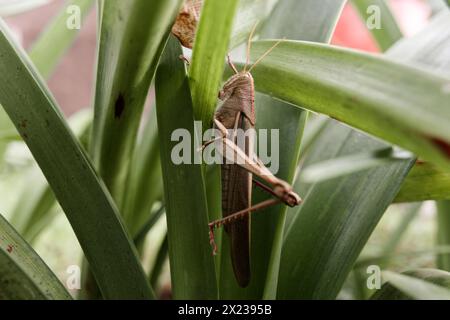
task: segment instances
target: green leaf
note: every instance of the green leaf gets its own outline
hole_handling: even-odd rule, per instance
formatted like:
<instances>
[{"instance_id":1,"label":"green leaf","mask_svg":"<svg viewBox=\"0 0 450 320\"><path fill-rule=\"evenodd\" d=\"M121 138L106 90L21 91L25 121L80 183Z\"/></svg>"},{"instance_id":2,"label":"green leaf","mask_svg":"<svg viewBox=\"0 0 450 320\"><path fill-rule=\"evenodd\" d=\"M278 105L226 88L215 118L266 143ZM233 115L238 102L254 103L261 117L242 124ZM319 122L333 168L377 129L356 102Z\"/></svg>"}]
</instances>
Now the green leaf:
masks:
<instances>
[{"instance_id":1,"label":"green leaf","mask_svg":"<svg viewBox=\"0 0 450 320\"><path fill-rule=\"evenodd\" d=\"M163 196L163 185L160 159L156 113L156 107L153 106L149 116L148 122L145 127L141 138L136 147L131 161L129 174L127 180L127 192L125 196L123 214L126 222L131 234L135 236L139 233L149 220L152 219L151 212L152 208L156 201L161 200Z\"/></svg>"},{"instance_id":2,"label":"green leaf","mask_svg":"<svg viewBox=\"0 0 450 320\"><path fill-rule=\"evenodd\" d=\"M159 277L161 274L161 272L166 261L168 256L168 239L167 232L164 237L163 241L159 249L153 266L149 274L150 284L151 282L152 287L156 288L158 284Z\"/></svg>"},{"instance_id":3,"label":"green leaf","mask_svg":"<svg viewBox=\"0 0 450 320\"><path fill-rule=\"evenodd\" d=\"M427 29L415 36L416 41L414 44L405 40L401 41L391 49L391 56L395 59L400 61L411 60L418 66L434 72L443 76L450 77L450 65L448 61L448 52L450 49L450 44L447 40L450 35L450 11L446 10L434 16ZM418 201L433 199L437 200L450 199L450 174L448 169L443 169L426 162L417 162L411 171L398 195L396 199L397 202ZM419 44L429 49L425 53L412 49ZM403 46L406 50L401 50Z\"/></svg>"},{"instance_id":4,"label":"green leaf","mask_svg":"<svg viewBox=\"0 0 450 320\"><path fill-rule=\"evenodd\" d=\"M448 57L448 53L450 49L450 45L448 39L450 36L450 10L446 10L434 16L425 29L414 36L417 42L413 43L406 38L398 42L391 48L389 57L400 63L412 62L415 67L419 67L425 69L448 79L450 78L450 63ZM417 46L429 48L426 52L416 50ZM442 92L449 94L448 87L444 87ZM425 111L430 113L434 111L426 106ZM448 107L448 102L441 107Z\"/></svg>"},{"instance_id":5,"label":"green leaf","mask_svg":"<svg viewBox=\"0 0 450 320\"><path fill-rule=\"evenodd\" d=\"M375 40L382 51L386 51L388 49L396 42L402 38L402 33L392 13L386 0L353 0L352 3L359 13L363 22L372 34ZM379 27L375 24L379 21Z\"/></svg>"},{"instance_id":6,"label":"green leaf","mask_svg":"<svg viewBox=\"0 0 450 320\"><path fill-rule=\"evenodd\" d=\"M309 148L316 140L328 122L328 118L324 116L315 114L310 114L307 121L303 136L301 147L301 155L304 156L307 152Z\"/></svg>"},{"instance_id":7,"label":"green leaf","mask_svg":"<svg viewBox=\"0 0 450 320\"><path fill-rule=\"evenodd\" d=\"M79 31L78 29L71 29L67 27L67 22L69 15L66 10L72 6L76 6L79 8L81 17L81 24L86 19L94 3L94 0L71 0L66 2L60 12L53 19L31 47L29 54L30 58L43 77L47 78L53 71L57 63L66 51L68 47L72 44Z\"/></svg>"},{"instance_id":8,"label":"green leaf","mask_svg":"<svg viewBox=\"0 0 450 320\"><path fill-rule=\"evenodd\" d=\"M230 41L230 47L233 48L247 41L248 40L248 36L254 26L258 23L257 28L262 26L260 22L265 20L269 15L274 7L280 0L240 0L232 30L232 35Z\"/></svg>"},{"instance_id":9,"label":"green leaf","mask_svg":"<svg viewBox=\"0 0 450 320\"><path fill-rule=\"evenodd\" d=\"M125 184L128 172L128 167L135 144L138 128L147 93L168 34L180 6L182 0L169 0L165 1L153 0L109 0L101 2L100 28L94 118L91 151L94 164L120 209L123 205L123 195L126 189Z\"/></svg>"},{"instance_id":10,"label":"green leaf","mask_svg":"<svg viewBox=\"0 0 450 320\"><path fill-rule=\"evenodd\" d=\"M277 38L286 37L290 39L307 40L326 43L330 41L344 5L345 1L326 0L320 2L309 0L301 1L285 1L276 8L264 28L262 34L265 38L273 37ZM303 133L308 113L304 110L296 110L287 104L266 98L262 99L262 106L258 114L260 115L258 128L275 128L280 130L280 138L282 142L279 155L281 156L279 177L291 183L293 182L296 169L298 164ZM259 230L259 236L254 241L254 246L265 241L271 248L265 283L263 299L276 299L278 279L287 207L282 206L269 209L267 214L276 218L273 225L271 219L266 219L262 216L257 218L262 225ZM265 235L266 230L270 230L275 225L273 243L270 243L272 237ZM278 119L270 114L278 107L283 108ZM258 199L263 199L268 196L265 194ZM300 20L298 13L302 13Z\"/></svg>"},{"instance_id":11,"label":"green leaf","mask_svg":"<svg viewBox=\"0 0 450 320\"><path fill-rule=\"evenodd\" d=\"M384 281L388 281L382 287L371 299L376 300L401 300L406 299L429 300L450 300L450 273L444 271L432 269L420 269L417 271L400 274L389 271L382 272L382 277Z\"/></svg>"},{"instance_id":12,"label":"green leaf","mask_svg":"<svg viewBox=\"0 0 450 320\"><path fill-rule=\"evenodd\" d=\"M443 167L450 168L448 149L450 138L450 98L450 80L417 68L398 63L386 58L346 49L319 44L296 41L284 41L253 70L256 89L288 102L327 115L345 123L398 145ZM253 44L254 57L259 56L272 45L274 41L258 41Z\"/></svg>"},{"instance_id":13,"label":"green leaf","mask_svg":"<svg viewBox=\"0 0 450 320\"><path fill-rule=\"evenodd\" d=\"M54 218L56 210L53 210L57 201L51 189L37 164L33 164L26 172L27 179L25 185L21 190L17 191L19 199L27 199L27 201L18 201L11 213L11 217L10 222L26 241L33 242L36 237L45 227L49 225L51 220ZM88 109L84 109L73 115L69 120L69 124L72 130L81 142L88 132L92 121L92 112Z\"/></svg>"},{"instance_id":14,"label":"green leaf","mask_svg":"<svg viewBox=\"0 0 450 320\"><path fill-rule=\"evenodd\" d=\"M429 200L441 200L450 199L450 172L447 170L443 170L427 162L417 162L408 175L403 184L395 200L397 202L409 202Z\"/></svg>"},{"instance_id":15,"label":"green leaf","mask_svg":"<svg viewBox=\"0 0 450 320\"><path fill-rule=\"evenodd\" d=\"M438 201L437 204L437 245L442 246L450 245L450 201ZM450 253L437 256L437 266L441 269L448 271L450 271Z\"/></svg>"},{"instance_id":16,"label":"green leaf","mask_svg":"<svg viewBox=\"0 0 450 320\"><path fill-rule=\"evenodd\" d=\"M364 174L355 174L312 185L305 185L300 179L294 188L301 194L305 195L304 202L298 212L290 211L289 228L286 234L280 271L279 298L334 298L342 286L352 266L372 231L386 208L391 202L414 160L415 159L372 169ZM341 126L331 125L326 130L310 150L307 162L314 163L340 155L380 148L380 142ZM429 53L430 46L421 39L429 39L429 35L437 32L435 26L432 22L420 35L401 42L390 50L395 50L395 55L403 53L415 58L408 61L414 62L426 57L439 56L446 50L441 45L440 50L433 50L433 55ZM446 66L443 60L437 60L444 63L439 64L442 69ZM317 242L317 233L322 235ZM300 282L301 286L291 285Z\"/></svg>"},{"instance_id":17,"label":"green leaf","mask_svg":"<svg viewBox=\"0 0 450 320\"><path fill-rule=\"evenodd\" d=\"M237 0L218 1L212 0L205 0L203 6L193 49L192 63L189 69L190 86L194 111L194 119L202 121L205 130L209 128L212 124L212 120L216 105L220 82L222 78L224 59L227 53L230 35L232 28L234 17L238 2Z\"/></svg>"},{"instance_id":18,"label":"green leaf","mask_svg":"<svg viewBox=\"0 0 450 320\"><path fill-rule=\"evenodd\" d=\"M398 162L314 184L306 184L300 179L295 188L303 197L304 201L298 211L290 211L291 217L289 226L285 234L279 277L278 298L285 299L334 299L339 291L355 261L382 215L395 196L413 160L399 160ZM315 163L364 151L379 150L387 145L333 121L329 121L326 128L311 148L305 160L305 167L310 163Z\"/></svg>"},{"instance_id":19,"label":"green leaf","mask_svg":"<svg viewBox=\"0 0 450 320\"><path fill-rule=\"evenodd\" d=\"M265 22L264 38L284 38L298 40L320 42L326 43L330 41L346 0L323 0L319 2L312 0L302 0L298 1L288 0L281 0ZM293 23L300 26L304 26L304 28L293 27ZM276 28L270 27L275 25ZM253 55L258 57L258 54Z\"/></svg>"},{"instance_id":20,"label":"green leaf","mask_svg":"<svg viewBox=\"0 0 450 320\"><path fill-rule=\"evenodd\" d=\"M73 228L96 277L103 294L107 298L151 298L153 295L147 283L146 278L132 245L109 194L100 182L82 148L69 129L56 103L24 52L12 42L5 25L1 21L0 50L0 102L22 136L47 179Z\"/></svg>"},{"instance_id":21,"label":"green leaf","mask_svg":"<svg viewBox=\"0 0 450 320\"><path fill-rule=\"evenodd\" d=\"M18 191L20 199L28 199L28 201L19 201L11 214L12 218L11 222L18 231L26 240L31 241L38 235L54 216L53 208L56 200L50 188L42 175L39 168L35 167L29 169L28 174L33 176L31 183L27 183L25 187ZM77 29L70 29L66 27L67 15L67 8L74 5L79 7L82 20L83 23L94 3L94 0L72 0L67 3L53 20L49 24L34 43L29 53L31 59L34 65L43 77L48 78L52 71L60 60L67 48L72 44L78 33ZM76 135L80 138L85 135L87 131L87 116L90 123L92 117L89 112L81 111L74 116L69 122ZM6 125L16 132L8 117Z\"/></svg>"},{"instance_id":22,"label":"green leaf","mask_svg":"<svg viewBox=\"0 0 450 320\"><path fill-rule=\"evenodd\" d=\"M21 237L5 219L0 214L0 300L8 299L13 300L23 299L25 300L34 299L38 300L45 299L59 300L71 299L70 295L65 289L58 279L37 254Z\"/></svg>"},{"instance_id":23,"label":"green leaf","mask_svg":"<svg viewBox=\"0 0 450 320\"><path fill-rule=\"evenodd\" d=\"M381 149L370 152L364 152L342 157L336 158L313 164L301 170L301 178L306 183L322 182L323 181L343 176L360 171L402 160L413 157L410 153L400 150L396 150L391 147Z\"/></svg>"},{"instance_id":24,"label":"green leaf","mask_svg":"<svg viewBox=\"0 0 450 320\"><path fill-rule=\"evenodd\" d=\"M275 297L277 282L279 261L286 207L280 205L255 213L252 217L251 281L248 288L242 289L237 286L231 267L227 237L224 237L222 252L221 267L220 292L221 298L271 299ZM330 0L318 2L313 0L300 1L294 0L284 0L279 2L268 19L264 22L260 37L286 37L294 39L307 39L325 42L329 41L331 35L341 11L344 1L338 1ZM257 93L255 105L257 118L257 129L279 129L279 140L280 144L279 155L279 169L277 176L291 182L298 162L300 143L307 113L285 103ZM253 203L257 203L267 199L267 194L255 189ZM314 18L310 16L312 12L317 14Z\"/></svg>"},{"instance_id":25,"label":"green leaf","mask_svg":"<svg viewBox=\"0 0 450 320\"><path fill-rule=\"evenodd\" d=\"M393 260L411 259L417 257L436 256L445 255L450 253L450 245L444 246L435 246L430 248L418 250L410 251L405 251L397 252L394 254L385 254L375 255L367 257L359 257L354 265L354 269L358 269L365 268L370 265L386 265L386 262Z\"/></svg>"},{"instance_id":26,"label":"green leaf","mask_svg":"<svg viewBox=\"0 0 450 320\"><path fill-rule=\"evenodd\" d=\"M422 202L418 202L407 205L403 216L398 224L395 228L391 233L388 238L384 243L382 249L382 255L391 256L395 254L395 250L398 246L403 236L413 220L416 218L419 213L423 203Z\"/></svg>"},{"instance_id":27,"label":"green leaf","mask_svg":"<svg viewBox=\"0 0 450 320\"><path fill-rule=\"evenodd\" d=\"M180 44L174 37L170 37L157 70L155 86L160 149L164 186L164 193L167 221L170 265L173 295L175 299L217 299L217 289L214 263L208 237L208 215L205 188L201 164L175 164L171 156L174 146L184 142L190 150L184 150L193 156L198 151L196 146L201 144L193 141L171 141L180 137L171 138L174 130L184 130L192 139L197 136L194 127L194 119L188 82L183 61L178 58L182 52Z\"/></svg>"}]
</instances>

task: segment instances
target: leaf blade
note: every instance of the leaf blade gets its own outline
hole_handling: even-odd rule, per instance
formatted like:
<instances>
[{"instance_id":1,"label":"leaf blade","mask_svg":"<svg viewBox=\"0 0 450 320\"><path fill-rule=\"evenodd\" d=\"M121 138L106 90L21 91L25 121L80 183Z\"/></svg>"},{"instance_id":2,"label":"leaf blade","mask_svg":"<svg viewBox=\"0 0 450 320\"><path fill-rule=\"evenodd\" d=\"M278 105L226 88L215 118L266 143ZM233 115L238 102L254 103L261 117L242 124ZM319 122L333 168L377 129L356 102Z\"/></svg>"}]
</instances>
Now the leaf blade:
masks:
<instances>
[{"instance_id":1,"label":"leaf blade","mask_svg":"<svg viewBox=\"0 0 450 320\"><path fill-rule=\"evenodd\" d=\"M15 45L8 34L7 27L1 21L0 48L0 69L3 76L0 81L0 102L21 134L44 173L67 216L93 269L103 293L108 298L152 298L153 294L146 282L146 278L144 273L110 196L98 179L87 157L69 129L56 103L24 52Z\"/></svg>"},{"instance_id":2,"label":"leaf blade","mask_svg":"<svg viewBox=\"0 0 450 320\"><path fill-rule=\"evenodd\" d=\"M175 299L217 299L217 287L214 263L209 244L208 231L208 210L202 168L199 164L174 163L172 153L177 141L171 141L174 130L182 130L192 139L196 136L189 86L184 64L179 58L182 51L179 43L171 35L157 70L156 81L156 101L158 125L158 133L164 186L164 194L167 222L172 286ZM188 142L189 154L194 156L197 151L195 141Z\"/></svg>"},{"instance_id":3,"label":"leaf blade","mask_svg":"<svg viewBox=\"0 0 450 320\"><path fill-rule=\"evenodd\" d=\"M450 80L423 70L395 62L389 59L340 48L298 41L284 41L253 71L257 90L271 94L280 99L316 112L327 114L331 117L400 146L445 168L450 168L450 157L445 146L450 142L450 133L447 127L450 123L449 92L444 91ZM253 44L255 55L259 55L273 45L273 41L258 41Z\"/></svg>"},{"instance_id":4,"label":"leaf blade","mask_svg":"<svg viewBox=\"0 0 450 320\"><path fill-rule=\"evenodd\" d=\"M57 278L35 251L21 237L5 219L0 214L0 282L1 286L0 295L0 300L9 299L43 299L68 300L72 299L70 295Z\"/></svg>"}]
</instances>

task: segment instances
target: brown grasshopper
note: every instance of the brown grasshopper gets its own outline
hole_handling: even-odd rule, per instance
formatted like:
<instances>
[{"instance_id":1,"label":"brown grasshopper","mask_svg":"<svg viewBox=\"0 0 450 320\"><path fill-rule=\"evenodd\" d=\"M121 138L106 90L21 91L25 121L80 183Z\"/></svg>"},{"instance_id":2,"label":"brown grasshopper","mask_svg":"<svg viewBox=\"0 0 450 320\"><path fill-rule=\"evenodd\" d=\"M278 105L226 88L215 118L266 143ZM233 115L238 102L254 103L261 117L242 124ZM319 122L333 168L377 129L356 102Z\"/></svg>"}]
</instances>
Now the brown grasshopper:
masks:
<instances>
[{"instance_id":1,"label":"brown grasshopper","mask_svg":"<svg viewBox=\"0 0 450 320\"><path fill-rule=\"evenodd\" d=\"M264 164L254 154L252 136L246 136L245 150L239 148L236 142L237 129L246 131L255 127L254 82L251 71L262 59L274 49L278 42L258 59L247 71L251 41L256 25L250 35L247 47L247 61L242 71L237 71L228 54L228 64L235 73L225 83L219 94L219 98L223 103L216 112L214 118L214 126L221 132L221 136L204 144L203 148L211 143L222 141L223 150L218 150L224 158L228 159L232 164L221 164L222 192L222 214L223 218L209 223L209 230L210 242L213 247L213 255L218 251L214 239L214 229L224 225L224 227L231 240L231 256L233 268L238 284L242 287L246 287L250 280L250 213L282 202L291 207L300 204L301 199L292 189L288 183L274 176ZM252 196L252 181L257 186L268 192L275 197L252 206L251 202ZM270 187L252 178L253 173L268 183ZM230 128L232 133L227 133Z\"/></svg>"}]
</instances>

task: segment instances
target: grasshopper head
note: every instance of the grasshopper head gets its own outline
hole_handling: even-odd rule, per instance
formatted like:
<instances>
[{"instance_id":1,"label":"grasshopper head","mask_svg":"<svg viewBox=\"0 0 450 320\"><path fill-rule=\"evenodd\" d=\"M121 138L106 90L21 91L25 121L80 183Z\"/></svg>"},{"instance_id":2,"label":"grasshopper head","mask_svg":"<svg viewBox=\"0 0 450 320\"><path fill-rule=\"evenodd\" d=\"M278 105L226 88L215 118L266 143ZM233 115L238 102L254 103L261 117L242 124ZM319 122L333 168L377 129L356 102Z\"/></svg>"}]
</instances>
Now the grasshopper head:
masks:
<instances>
[{"instance_id":1,"label":"grasshopper head","mask_svg":"<svg viewBox=\"0 0 450 320\"><path fill-rule=\"evenodd\" d=\"M274 190L276 195L287 205L291 207L297 206L298 205L302 202L301 198L293 191L291 186L288 184L284 182L280 182L279 184L275 186Z\"/></svg>"},{"instance_id":2,"label":"grasshopper head","mask_svg":"<svg viewBox=\"0 0 450 320\"><path fill-rule=\"evenodd\" d=\"M241 89L246 88L244 89L252 90L253 86L253 78L250 72L244 71L235 74L228 79L225 83L220 91L218 96L220 100L225 100L231 96L235 91L236 88Z\"/></svg>"}]
</instances>

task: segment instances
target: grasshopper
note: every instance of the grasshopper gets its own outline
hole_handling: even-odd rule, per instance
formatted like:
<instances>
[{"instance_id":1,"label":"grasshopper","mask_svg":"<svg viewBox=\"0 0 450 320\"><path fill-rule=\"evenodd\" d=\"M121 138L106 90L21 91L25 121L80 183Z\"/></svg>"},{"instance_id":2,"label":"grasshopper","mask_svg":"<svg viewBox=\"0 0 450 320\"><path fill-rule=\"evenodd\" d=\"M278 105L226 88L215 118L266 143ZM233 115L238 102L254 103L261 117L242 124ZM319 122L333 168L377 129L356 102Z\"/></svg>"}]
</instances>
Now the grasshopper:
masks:
<instances>
[{"instance_id":1,"label":"grasshopper","mask_svg":"<svg viewBox=\"0 0 450 320\"><path fill-rule=\"evenodd\" d=\"M248 40L246 63L242 71L238 71L228 55L228 64L234 73L225 83L219 93L219 98L223 103L214 114L214 126L222 134L218 137L205 143L203 149L210 143L219 142L223 146L218 150L224 158L232 162L221 164L222 194L222 214L223 218L209 223L209 234L210 242L213 248L213 255L218 251L214 239L214 230L223 225L226 232L230 237L231 243L231 259L236 280L241 287L246 287L250 280L250 213L280 203L293 207L301 203L301 199L292 189L291 185L273 175L270 171L254 153L253 148L253 140L252 136L246 136L245 150L238 147L236 137L238 129L245 131L255 128L254 83L251 71L264 57L270 53L281 40L260 57L248 70L251 41L256 25L251 32ZM252 206L251 202L252 196L252 182L275 197ZM253 179L254 174L269 184L269 186Z\"/></svg>"}]
</instances>

